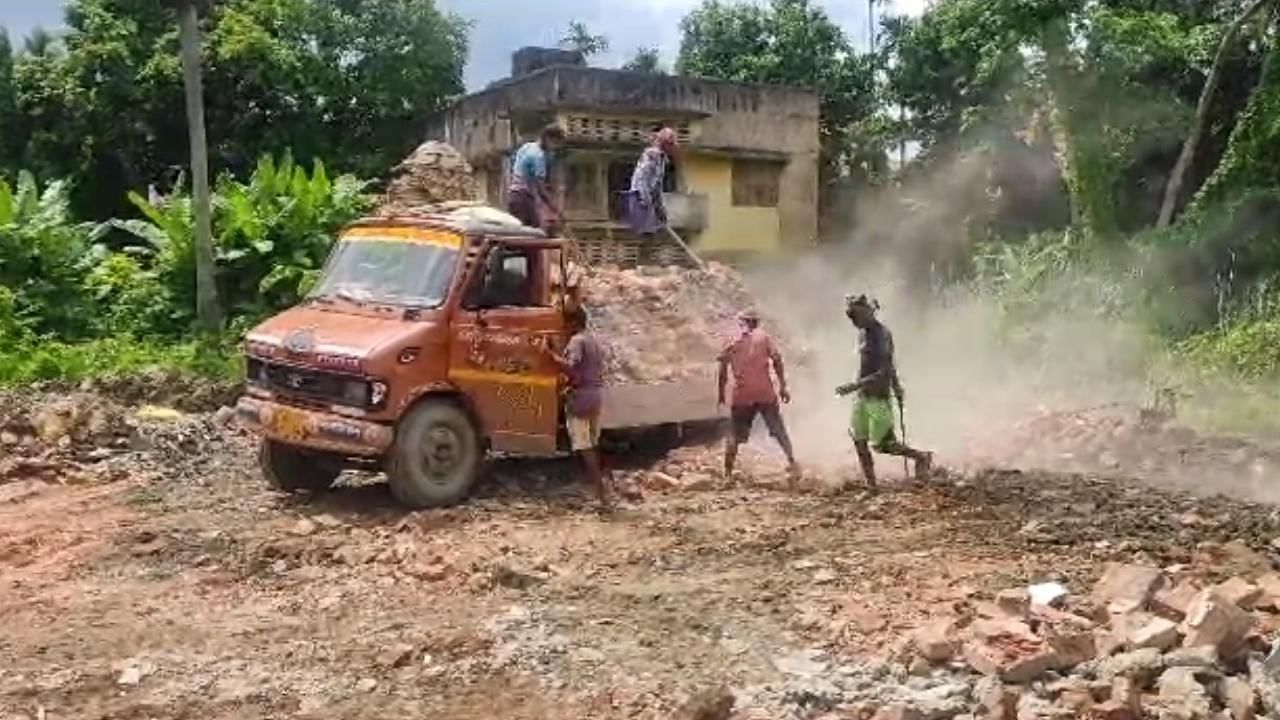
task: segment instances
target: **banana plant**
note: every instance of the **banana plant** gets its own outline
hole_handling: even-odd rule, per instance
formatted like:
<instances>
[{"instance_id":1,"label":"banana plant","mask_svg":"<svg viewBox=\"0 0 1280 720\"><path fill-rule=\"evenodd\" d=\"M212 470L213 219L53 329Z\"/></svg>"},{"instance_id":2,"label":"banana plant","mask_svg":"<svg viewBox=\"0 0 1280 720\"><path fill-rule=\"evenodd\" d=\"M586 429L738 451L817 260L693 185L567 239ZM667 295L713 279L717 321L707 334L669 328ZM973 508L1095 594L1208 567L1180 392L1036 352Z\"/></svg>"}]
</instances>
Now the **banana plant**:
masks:
<instances>
[{"instance_id":1,"label":"banana plant","mask_svg":"<svg viewBox=\"0 0 1280 720\"><path fill-rule=\"evenodd\" d=\"M9 306L16 321L37 332L44 333L56 331L75 334L88 327L87 295L82 288L82 281L97 257L89 248L89 225L73 222L70 214L67 187L61 182L50 183L42 189L33 174L23 171L14 186L0 178L0 286L10 290Z\"/></svg>"}]
</instances>

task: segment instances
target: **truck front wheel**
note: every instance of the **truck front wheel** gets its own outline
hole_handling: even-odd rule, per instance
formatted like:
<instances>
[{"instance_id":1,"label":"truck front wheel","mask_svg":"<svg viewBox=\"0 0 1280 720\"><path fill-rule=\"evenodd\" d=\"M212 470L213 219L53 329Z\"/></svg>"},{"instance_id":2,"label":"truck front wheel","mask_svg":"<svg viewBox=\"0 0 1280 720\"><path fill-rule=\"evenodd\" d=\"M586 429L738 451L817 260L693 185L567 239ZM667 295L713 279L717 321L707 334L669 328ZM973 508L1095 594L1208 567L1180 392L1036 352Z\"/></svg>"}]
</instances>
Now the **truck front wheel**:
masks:
<instances>
[{"instance_id":1,"label":"truck front wheel","mask_svg":"<svg viewBox=\"0 0 1280 720\"><path fill-rule=\"evenodd\" d=\"M438 507L453 504L466 497L477 476L481 459L481 450L477 431L466 413L454 403L444 400L427 400L417 406L404 417L398 426L395 443L388 458L386 470L392 492L405 505L416 508Z\"/></svg>"},{"instance_id":2,"label":"truck front wheel","mask_svg":"<svg viewBox=\"0 0 1280 720\"><path fill-rule=\"evenodd\" d=\"M305 490L316 491L328 489L341 473L341 464L334 459L321 453L312 452L264 438L261 442L259 450L259 463L262 474L273 488L286 492L293 492Z\"/></svg>"}]
</instances>

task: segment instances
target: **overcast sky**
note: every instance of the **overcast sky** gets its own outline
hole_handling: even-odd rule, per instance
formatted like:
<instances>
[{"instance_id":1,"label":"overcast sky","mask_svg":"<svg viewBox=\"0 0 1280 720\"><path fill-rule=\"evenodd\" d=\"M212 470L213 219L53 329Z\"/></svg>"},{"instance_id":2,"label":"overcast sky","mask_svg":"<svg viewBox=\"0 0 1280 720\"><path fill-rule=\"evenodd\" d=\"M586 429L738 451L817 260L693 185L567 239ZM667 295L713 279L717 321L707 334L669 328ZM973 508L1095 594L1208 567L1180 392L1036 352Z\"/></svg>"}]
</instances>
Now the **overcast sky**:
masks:
<instances>
[{"instance_id":1,"label":"overcast sky","mask_svg":"<svg viewBox=\"0 0 1280 720\"><path fill-rule=\"evenodd\" d=\"M440 6L472 21L471 50L466 73L467 88L476 89L509 73L511 51L525 45L555 45L570 20L581 20L595 33L607 36L612 46L605 56L593 59L593 63L602 66L616 66L631 56L639 46L657 46L661 51L665 63L671 64L679 44L678 22L691 9L700 4L700 0L436 0ZM0 25L7 27L16 43L36 26L55 27L60 24L62 0L0 0ZM815 0L840 24L859 47L865 47L868 36L867 0ZM893 12L919 13L928 0L889 0Z\"/></svg>"}]
</instances>

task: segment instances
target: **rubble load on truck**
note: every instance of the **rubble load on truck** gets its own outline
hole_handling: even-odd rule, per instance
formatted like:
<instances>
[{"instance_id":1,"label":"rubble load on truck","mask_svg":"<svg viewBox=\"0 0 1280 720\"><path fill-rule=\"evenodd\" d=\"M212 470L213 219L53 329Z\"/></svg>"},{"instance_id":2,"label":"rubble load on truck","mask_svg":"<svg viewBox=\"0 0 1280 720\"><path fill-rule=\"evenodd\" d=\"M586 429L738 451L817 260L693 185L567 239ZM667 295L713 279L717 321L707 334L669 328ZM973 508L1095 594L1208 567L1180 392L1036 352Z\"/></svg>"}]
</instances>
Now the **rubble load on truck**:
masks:
<instances>
[{"instance_id":1,"label":"rubble load on truck","mask_svg":"<svg viewBox=\"0 0 1280 720\"><path fill-rule=\"evenodd\" d=\"M1186 566L1157 567L1111 562L1088 596L1073 596L1064 585L1050 582L1002 591L989 601L958 603L953 612L915 629L897 644L895 658L911 668L911 674L970 673L979 676L972 684L970 713L927 713L929 717L959 716L1018 720L1036 718L1096 718L1100 720L1134 720L1145 717L1171 720L1280 718L1280 644L1271 641L1280 626L1280 575L1262 562L1247 573L1209 582ZM909 709L914 717L924 717L925 708Z\"/></svg>"},{"instance_id":2,"label":"rubble load on truck","mask_svg":"<svg viewBox=\"0 0 1280 720\"><path fill-rule=\"evenodd\" d=\"M737 331L736 313L755 304L740 274L727 266L711 262L703 269L646 266L641 268L587 267L573 262L570 277L578 286L583 304L589 310L595 330L608 351L606 380L612 384L669 382L714 377L718 354ZM433 141L424 143L395 168L385 196L377 211L379 215L466 214L493 224L519 227L519 222L507 213L476 202L478 194L471 167L459 152L447 144Z\"/></svg>"},{"instance_id":3,"label":"rubble load on truck","mask_svg":"<svg viewBox=\"0 0 1280 720\"><path fill-rule=\"evenodd\" d=\"M433 206L456 203L474 203L479 199L472 168L463 156L448 144L430 141L421 145L392 170L386 193L379 204L377 212L381 215L402 215L437 211Z\"/></svg>"},{"instance_id":4,"label":"rubble load on truck","mask_svg":"<svg viewBox=\"0 0 1280 720\"><path fill-rule=\"evenodd\" d=\"M704 270L673 267L644 267L629 269L611 267L591 268L584 271L581 283L583 305L588 309L596 333L608 351L606 380L613 384L670 382L714 377L718 354L738 331L736 314L755 304L740 274L725 265L710 262Z\"/></svg>"}]
</instances>

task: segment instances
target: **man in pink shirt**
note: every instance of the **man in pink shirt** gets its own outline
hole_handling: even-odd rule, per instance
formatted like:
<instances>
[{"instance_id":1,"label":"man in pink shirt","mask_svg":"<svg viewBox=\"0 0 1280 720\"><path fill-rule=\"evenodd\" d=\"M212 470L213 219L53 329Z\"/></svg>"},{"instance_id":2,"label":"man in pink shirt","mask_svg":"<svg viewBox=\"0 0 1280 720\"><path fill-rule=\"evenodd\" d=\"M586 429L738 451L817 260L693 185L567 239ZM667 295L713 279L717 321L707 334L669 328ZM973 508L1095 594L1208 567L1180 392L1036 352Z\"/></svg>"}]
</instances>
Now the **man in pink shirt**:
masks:
<instances>
[{"instance_id":1,"label":"man in pink shirt","mask_svg":"<svg viewBox=\"0 0 1280 720\"><path fill-rule=\"evenodd\" d=\"M732 429L725 450L725 477L732 476L739 445L748 441L756 415L762 416L767 429L785 453L792 480L798 475L798 468L779 407L779 398L784 404L790 401L782 358L771 339L760 326L760 318L754 311L748 310L738 315L743 332L720 354L718 384L720 405L725 405L728 376L732 374L734 382L730 409ZM777 377L780 388L776 393L770 371L771 366Z\"/></svg>"}]
</instances>

